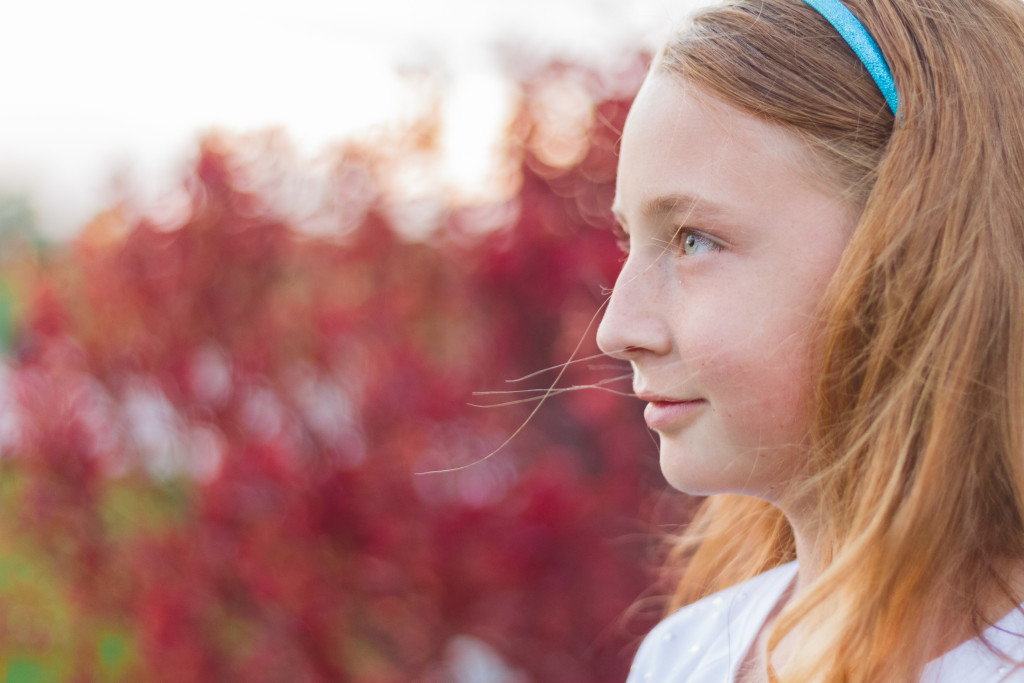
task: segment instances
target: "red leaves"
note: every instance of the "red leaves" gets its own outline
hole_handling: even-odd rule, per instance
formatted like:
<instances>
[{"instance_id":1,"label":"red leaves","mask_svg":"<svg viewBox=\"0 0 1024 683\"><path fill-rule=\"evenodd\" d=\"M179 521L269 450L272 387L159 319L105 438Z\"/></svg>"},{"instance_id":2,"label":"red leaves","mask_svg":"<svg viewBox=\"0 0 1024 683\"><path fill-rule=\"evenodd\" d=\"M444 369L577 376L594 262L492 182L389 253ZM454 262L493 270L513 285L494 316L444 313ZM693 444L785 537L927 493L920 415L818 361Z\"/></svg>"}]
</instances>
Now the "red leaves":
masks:
<instances>
[{"instance_id":1,"label":"red leaves","mask_svg":"<svg viewBox=\"0 0 1024 683\"><path fill-rule=\"evenodd\" d=\"M536 681L621 681L628 665L630 640L618 628L619 620L651 579L643 565L648 546L636 517L656 487L654 452L631 401L596 389L549 398L506 448L498 447L522 425L531 407L471 408L475 390L527 389L509 399L540 396L556 372L511 385L504 381L566 362L582 338L581 357L595 354L591 322L618 264L617 250L604 233L614 174L614 145L627 103L615 100L596 103L584 151L569 165L537 173L536 147L523 151L520 209L501 230L470 237L459 224L470 214L453 209L426 243L402 240L381 206L372 163L358 154L339 159L336 179L357 178L370 203L352 210L333 199L310 212L346 231L336 238L304 236L261 190L241 190L239 150L212 139L204 144L186 186L192 210L176 227L110 213L105 221L127 221L123 237L109 230L52 259L33 300L12 385L20 388L21 436L9 464L27 482L17 502L26 529L55 559L72 563L65 580L83 601L71 612L79 630L100 619L129 625L140 652L140 676L149 680L448 681L466 643L486 642L506 663ZM592 383L610 374L580 363L569 367L559 386ZM110 515L113 494L133 511ZM463 466L461 471L427 475L419 472Z\"/></svg>"}]
</instances>

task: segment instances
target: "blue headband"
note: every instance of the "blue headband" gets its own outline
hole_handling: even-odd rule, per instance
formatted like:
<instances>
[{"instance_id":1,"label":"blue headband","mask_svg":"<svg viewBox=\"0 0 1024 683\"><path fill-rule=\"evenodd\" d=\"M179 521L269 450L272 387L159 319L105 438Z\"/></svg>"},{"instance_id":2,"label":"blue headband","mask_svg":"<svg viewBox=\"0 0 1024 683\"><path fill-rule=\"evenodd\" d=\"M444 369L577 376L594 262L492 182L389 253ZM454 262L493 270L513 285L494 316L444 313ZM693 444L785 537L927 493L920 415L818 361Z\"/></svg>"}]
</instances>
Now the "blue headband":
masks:
<instances>
[{"instance_id":1,"label":"blue headband","mask_svg":"<svg viewBox=\"0 0 1024 683\"><path fill-rule=\"evenodd\" d=\"M890 69L878 45L862 24L840 0L803 0L825 18L836 30L852 49L866 68L885 98L895 116L899 105L899 98Z\"/></svg>"}]
</instances>

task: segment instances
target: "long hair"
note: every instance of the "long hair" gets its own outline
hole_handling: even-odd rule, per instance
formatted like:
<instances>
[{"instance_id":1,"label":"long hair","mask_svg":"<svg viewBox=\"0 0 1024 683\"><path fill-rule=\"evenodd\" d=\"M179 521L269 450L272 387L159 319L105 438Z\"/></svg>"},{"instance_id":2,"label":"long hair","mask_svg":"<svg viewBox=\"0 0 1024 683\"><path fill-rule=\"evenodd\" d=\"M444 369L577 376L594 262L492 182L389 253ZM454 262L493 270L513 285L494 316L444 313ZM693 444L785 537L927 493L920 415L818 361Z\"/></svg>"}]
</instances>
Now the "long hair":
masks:
<instances>
[{"instance_id":1,"label":"long hair","mask_svg":"<svg viewBox=\"0 0 1024 683\"><path fill-rule=\"evenodd\" d=\"M991 586L1001 586L1011 607L1004 567L1024 557L1024 9L1020 0L846 0L847 5L874 37L891 67L902 104L895 117L862 65L834 29L802 0L734 0L699 15L668 43L655 68L676 75L744 111L781 126L805 140L834 172L838 192L861 210L860 219L823 301L815 362L820 370L811 420L808 488L818 505L824 553L821 577L783 610L768 644L772 650L785 634L799 630L800 648L776 674L781 681L914 681L944 642L915 635L941 615L960 614L976 636L986 628L980 608ZM732 495L711 497L676 549L675 560L687 562L674 604L681 605L794 557L793 535L780 511L762 501Z\"/></svg>"}]
</instances>

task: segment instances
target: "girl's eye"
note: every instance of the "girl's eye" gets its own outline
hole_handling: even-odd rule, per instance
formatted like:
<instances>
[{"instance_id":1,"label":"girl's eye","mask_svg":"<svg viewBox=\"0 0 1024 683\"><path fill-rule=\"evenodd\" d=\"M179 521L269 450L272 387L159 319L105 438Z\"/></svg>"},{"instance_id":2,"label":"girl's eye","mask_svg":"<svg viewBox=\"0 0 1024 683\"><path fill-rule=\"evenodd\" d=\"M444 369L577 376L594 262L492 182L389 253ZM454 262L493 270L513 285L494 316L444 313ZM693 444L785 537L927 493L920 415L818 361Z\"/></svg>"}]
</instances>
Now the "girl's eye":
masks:
<instances>
[{"instance_id":1,"label":"girl's eye","mask_svg":"<svg viewBox=\"0 0 1024 683\"><path fill-rule=\"evenodd\" d=\"M682 232L682 251L686 256L691 256L719 250L720 246L718 244L698 233L690 232Z\"/></svg>"}]
</instances>

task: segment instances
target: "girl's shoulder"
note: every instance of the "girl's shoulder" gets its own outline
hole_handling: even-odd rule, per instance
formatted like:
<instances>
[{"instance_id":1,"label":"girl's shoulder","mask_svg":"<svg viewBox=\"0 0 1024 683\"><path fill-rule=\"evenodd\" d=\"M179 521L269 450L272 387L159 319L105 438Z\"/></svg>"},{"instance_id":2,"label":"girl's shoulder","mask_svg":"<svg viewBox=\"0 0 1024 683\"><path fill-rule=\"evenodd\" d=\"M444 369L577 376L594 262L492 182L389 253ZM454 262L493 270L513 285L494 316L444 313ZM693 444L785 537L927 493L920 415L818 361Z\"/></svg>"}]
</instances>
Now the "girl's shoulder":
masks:
<instances>
[{"instance_id":1,"label":"girl's shoulder","mask_svg":"<svg viewBox=\"0 0 1024 683\"><path fill-rule=\"evenodd\" d=\"M796 561L780 566L682 608L659 623L643 641L631 668L629 683L641 683L645 681L701 683L731 680L763 623L797 574Z\"/></svg>"},{"instance_id":2,"label":"girl's shoulder","mask_svg":"<svg viewBox=\"0 0 1024 683\"><path fill-rule=\"evenodd\" d=\"M798 566L792 561L684 607L664 619L645 638L633 662L628 683L655 681L659 683L717 683L734 680L737 667L743 659L765 620L796 576ZM1024 604L984 631L983 637L965 642L929 663L921 683L959 683L964 680L979 683L1024 683L1024 667L1014 667L1011 662L1024 662Z\"/></svg>"},{"instance_id":3,"label":"girl's shoulder","mask_svg":"<svg viewBox=\"0 0 1024 683\"><path fill-rule=\"evenodd\" d=\"M965 642L929 663L921 683L958 683L962 681L977 681L981 683L1024 683L1024 605L1021 605L984 631L982 636Z\"/></svg>"}]
</instances>

